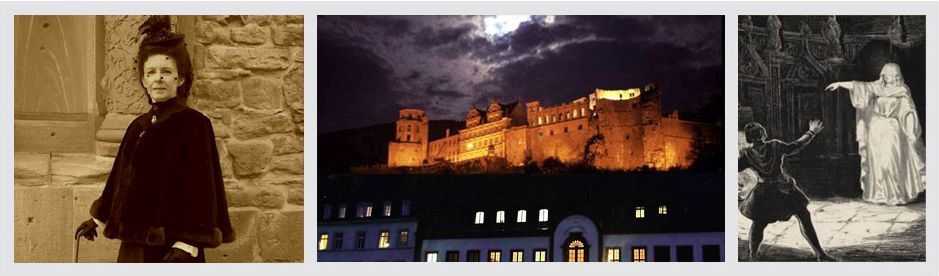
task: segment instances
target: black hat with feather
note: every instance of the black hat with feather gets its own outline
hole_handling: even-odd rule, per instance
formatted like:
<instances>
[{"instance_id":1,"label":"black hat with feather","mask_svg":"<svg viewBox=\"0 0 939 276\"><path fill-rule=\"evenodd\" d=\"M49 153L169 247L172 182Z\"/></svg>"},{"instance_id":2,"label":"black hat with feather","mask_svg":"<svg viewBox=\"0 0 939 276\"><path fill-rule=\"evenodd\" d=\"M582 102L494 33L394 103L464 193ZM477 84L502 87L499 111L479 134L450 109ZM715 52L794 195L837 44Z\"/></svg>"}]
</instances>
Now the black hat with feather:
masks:
<instances>
[{"instance_id":1,"label":"black hat with feather","mask_svg":"<svg viewBox=\"0 0 939 276\"><path fill-rule=\"evenodd\" d=\"M193 79L192 64L184 39L184 35L173 32L170 17L166 15L155 15L150 17L138 28L138 39L142 39L138 53L137 60L138 77L143 75L143 66L145 62L150 56L160 54L166 55L172 58L176 64L178 72L180 77L184 78L184 82L177 91L177 96L184 103L189 94Z\"/></svg>"}]
</instances>

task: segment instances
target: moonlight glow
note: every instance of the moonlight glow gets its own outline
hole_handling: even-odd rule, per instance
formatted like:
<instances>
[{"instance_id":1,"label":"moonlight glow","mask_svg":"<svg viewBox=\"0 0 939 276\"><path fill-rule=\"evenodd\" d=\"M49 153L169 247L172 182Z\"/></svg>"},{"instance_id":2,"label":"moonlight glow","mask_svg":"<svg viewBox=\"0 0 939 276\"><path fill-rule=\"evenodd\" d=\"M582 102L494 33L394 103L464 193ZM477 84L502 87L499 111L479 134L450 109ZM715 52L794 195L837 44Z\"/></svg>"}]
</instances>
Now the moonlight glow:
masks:
<instances>
[{"instance_id":1,"label":"moonlight glow","mask_svg":"<svg viewBox=\"0 0 939 276\"><path fill-rule=\"evenodd\" d=\"M524 22L531 21L531 16L525 15L498 15L494 16L485 16L483 19L483 30L486 35L490 37L500 37L515 30Z\"/></svg>"}]
</instances>

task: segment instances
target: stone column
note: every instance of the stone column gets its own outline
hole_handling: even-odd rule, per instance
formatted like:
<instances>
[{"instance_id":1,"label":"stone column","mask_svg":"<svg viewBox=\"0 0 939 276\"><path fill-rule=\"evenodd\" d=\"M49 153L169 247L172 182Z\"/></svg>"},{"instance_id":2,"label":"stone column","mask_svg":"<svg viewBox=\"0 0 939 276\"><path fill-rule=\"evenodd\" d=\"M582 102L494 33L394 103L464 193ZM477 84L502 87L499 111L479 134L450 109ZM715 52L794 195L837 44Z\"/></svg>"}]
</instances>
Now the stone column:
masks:
<instances>
[{"instance_id":1,"label":"stone column","mask_svg":"<svg viewBox=\"0 0 939 276\"><path fill-rule=\"evenodd\" d=\"M104 16L104 40L105 54L104 63L105 73L99 84L107 95L106 103L107 113L96 134L95 150L98 155L114 157L128 125L138 115L147 111L148 105L143 87L139 83L139 78L136 67L136 55L138 51L138 27L146 20L147 16L132 15L130 16Z\"/></svg>"}]
</instances>

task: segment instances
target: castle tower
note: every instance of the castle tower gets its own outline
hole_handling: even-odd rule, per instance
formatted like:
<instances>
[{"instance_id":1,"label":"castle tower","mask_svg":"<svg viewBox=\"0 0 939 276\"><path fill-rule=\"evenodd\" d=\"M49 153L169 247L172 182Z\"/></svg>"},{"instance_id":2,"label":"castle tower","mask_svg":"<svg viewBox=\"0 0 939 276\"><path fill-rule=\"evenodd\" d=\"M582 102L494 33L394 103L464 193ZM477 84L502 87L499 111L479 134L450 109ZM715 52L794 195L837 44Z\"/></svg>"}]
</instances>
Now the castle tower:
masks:
<instances>
[{"instance_id":1,"label":"castle tower","mask_svg":"<svg viewBox=\"0 0 939 276\"><path fill-rule=\"evenodd\" d=\"M389 143L389 147L388 166L394 167L399 166L422 166L426 159L429 128L429 120L426 114L423 110L410 108L406 108L399 111L399 116L395 125L395 140Z\"/></svg>"}]
</instances>

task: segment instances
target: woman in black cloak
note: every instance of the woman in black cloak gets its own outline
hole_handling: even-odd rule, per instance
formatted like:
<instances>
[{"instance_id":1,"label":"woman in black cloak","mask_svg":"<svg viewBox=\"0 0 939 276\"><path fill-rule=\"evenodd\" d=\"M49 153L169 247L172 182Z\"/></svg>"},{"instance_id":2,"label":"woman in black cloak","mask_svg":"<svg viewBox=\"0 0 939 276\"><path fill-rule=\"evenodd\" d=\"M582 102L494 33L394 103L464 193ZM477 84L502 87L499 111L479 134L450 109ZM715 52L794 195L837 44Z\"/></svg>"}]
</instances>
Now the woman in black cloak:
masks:
<instances>
[{"instance_id":1,"label":"woman in black cloak","mask_svg":"<svg viewBox=\"0 0 939 276\"><path fill-rule=\"evenodd\" d=\"M213 129L209 119L197 111L185 106L193 78L192 66L182 35L172 32L169 16L151 16L140 28L143 38L137 57L137 67L141 82L147 93L151 110L135 119L129 126L124 136L102 195L92 204L90 211L92 218L82 223L76 231L75 238L82 236L90 240L97 236L96 226L104 224L104 237L122 240L117 262L205 262L204 248L211 248L234 241L234 233L230 222Z\"/></svg>"},{"instance_id":2,"label":"woman in black cloak","mask_svg":"<svg viewBox=\"0 0 939 276\"><path fill-rule=\"evenodd\" d=\"M802 190L797 187L795 179L788 175L783 166L785 157L797 154L802 149L808 145L818 132L823 129L823 123L817 119L809 122L809 130L798 139L792 142L785 142L777 139L767 140L767 134L765 128L758 123L752 122L745 125L745 133L748 146L742 147L738 161L738 171L751 167L758 175L760 180L740 204L740 211L746 217L753 221L749 232L750 246L750 260L755 261L759 259L759 250L763 237L763 232L767 225L779 221L788 221L794 214L799 221L804 238L808 241L816 255L817 261L838 261L823 250L820 244L807 207L809 200Z\"/></svg>"}]
</instances>

